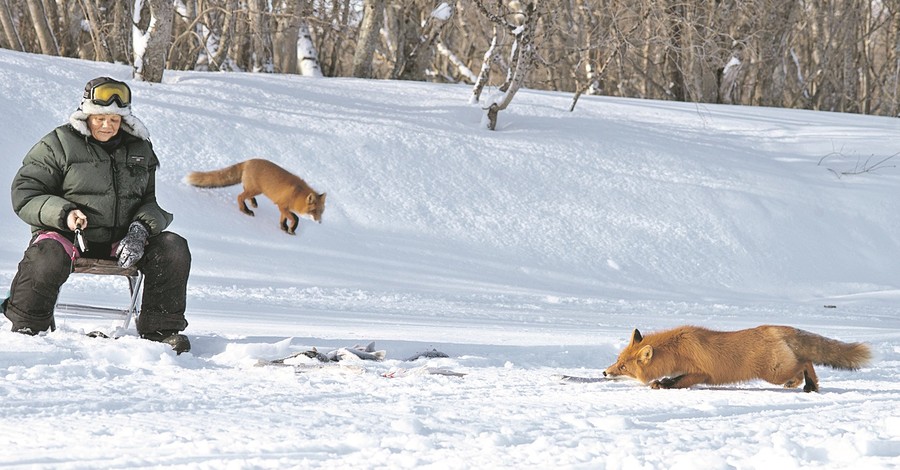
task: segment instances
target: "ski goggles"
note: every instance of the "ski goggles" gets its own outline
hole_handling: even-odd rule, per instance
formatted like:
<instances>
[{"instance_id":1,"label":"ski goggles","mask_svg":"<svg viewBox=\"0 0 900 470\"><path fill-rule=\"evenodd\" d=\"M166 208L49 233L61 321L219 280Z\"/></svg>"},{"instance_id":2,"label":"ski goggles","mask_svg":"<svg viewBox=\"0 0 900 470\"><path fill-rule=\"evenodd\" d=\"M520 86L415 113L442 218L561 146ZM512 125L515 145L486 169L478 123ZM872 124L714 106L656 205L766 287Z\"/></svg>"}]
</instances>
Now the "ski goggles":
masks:
<instances>
[{"instance_id":1,"label":"ski goggles","mask_svg":"<svg viewBox=\"0 0 900 470\"><path fill-rule=\"evenodd\" d=\"M93 104L101 106L108 106L115 102L119 108L124 108L130 106L131 102L131 90L125 83L116 81L109 79L102 79L100 83L95 84L95 81L89 82L85 90L84 98L90 99Z\"/></svg>"}]
</instances>

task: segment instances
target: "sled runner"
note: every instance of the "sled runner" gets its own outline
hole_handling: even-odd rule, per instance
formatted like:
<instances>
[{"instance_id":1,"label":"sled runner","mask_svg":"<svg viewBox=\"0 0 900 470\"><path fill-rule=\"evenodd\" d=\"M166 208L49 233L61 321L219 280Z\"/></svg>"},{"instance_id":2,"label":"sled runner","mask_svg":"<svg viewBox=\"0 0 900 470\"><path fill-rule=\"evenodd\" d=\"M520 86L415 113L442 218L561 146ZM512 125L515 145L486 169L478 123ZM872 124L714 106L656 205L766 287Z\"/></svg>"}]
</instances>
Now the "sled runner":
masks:
<instances>
[{"instance_id":1,"label":"sled runner","mask_svg":"<svg viewBox=\"0 0 900 470\"><path fill-rule=\"evenodd\" d=\"M70 304L57 302L55 310L62 313L67 311L103 314L115 314L122 315L124 319L122 327L123 330L128 328L132 320L137 318L140 313L141 291L143 285L144 275L136 267L124 268L119 267L117 261L86 258L81 257L74 260L74 268L73 273L100 275L116 275L123 276L128 279L130 294L130 303L125 309L78 304Z\"/></svg>"}]
</instances>

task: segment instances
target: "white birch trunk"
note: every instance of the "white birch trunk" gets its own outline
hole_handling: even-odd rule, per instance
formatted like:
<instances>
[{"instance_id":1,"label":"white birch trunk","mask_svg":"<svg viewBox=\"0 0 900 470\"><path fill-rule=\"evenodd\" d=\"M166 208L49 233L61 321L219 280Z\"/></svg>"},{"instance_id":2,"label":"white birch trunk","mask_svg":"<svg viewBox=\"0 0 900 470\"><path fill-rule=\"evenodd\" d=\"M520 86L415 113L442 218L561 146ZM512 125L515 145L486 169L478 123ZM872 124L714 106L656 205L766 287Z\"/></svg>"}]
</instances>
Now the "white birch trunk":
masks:
<instances>
[{"instance_id":1,"label":"white birch trunk","mask_svg":"<svg viewBox=\"0 0 900 470\"><path fill-rule=\"evenodd\" d=\"M136 80L160 83L164 73L168 51L171 41L174 3L170 0L148 0L150 16L145 32L140 29L143 0L135 0L133 16L134 20L133 34L134 58L133 75Z\"/></svg>"},{"instance_id":2,"label":"white birch trunk","mask_svg":"<svg viewBox=\"0 0 900 470\"><path fill-rule=\"evenodd\" d=\"M299 71L301 75L306 76L319 78L323 76L318 58L318 54L312 39L308 22L304 19L299 26L299 38L297 52L299 60Z\"/></svg>"}]
</instances>

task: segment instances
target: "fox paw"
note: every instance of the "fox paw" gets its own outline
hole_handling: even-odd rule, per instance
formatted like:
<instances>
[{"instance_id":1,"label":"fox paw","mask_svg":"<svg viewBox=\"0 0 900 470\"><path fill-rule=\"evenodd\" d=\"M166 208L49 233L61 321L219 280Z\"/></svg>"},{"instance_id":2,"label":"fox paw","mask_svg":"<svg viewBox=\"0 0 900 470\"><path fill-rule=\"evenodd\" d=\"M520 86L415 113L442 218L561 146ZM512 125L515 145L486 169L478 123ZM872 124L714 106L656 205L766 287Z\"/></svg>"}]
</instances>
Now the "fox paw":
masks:
<instances>
[{"instance_id":1,"label":"fox paw","mask_svg":"<svg viewBox=\"0 0 900 470\"><path fill-rule=\"evenodd\" d=\"M286 233L290 235L296 235L296 226L289 226L286 221L280 224L280 229Z\"/></svg>"},{"instance_id":2,"label":"fox paw","mask_svg":"<svg viewBox=\"0 0 900 470\"><path fill-rule=\"evenodd\" d=\"M652 389L670 389L675 387L677 380L672 378L665 378L653 381L650 385Z\"/></svg>"}]
</instances>

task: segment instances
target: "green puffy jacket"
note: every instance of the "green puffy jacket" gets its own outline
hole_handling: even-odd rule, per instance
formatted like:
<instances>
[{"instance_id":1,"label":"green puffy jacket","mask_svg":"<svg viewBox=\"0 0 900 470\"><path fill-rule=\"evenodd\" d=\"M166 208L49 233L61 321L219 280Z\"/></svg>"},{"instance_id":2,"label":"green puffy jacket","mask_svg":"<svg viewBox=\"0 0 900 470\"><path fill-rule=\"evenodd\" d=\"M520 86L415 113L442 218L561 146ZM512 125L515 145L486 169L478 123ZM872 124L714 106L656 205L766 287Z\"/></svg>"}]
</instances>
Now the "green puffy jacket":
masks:
<instances>
[{"instance_id":1,"label":"green puffy jacket","mask_svg":"<svg viewBox=\"0 0 900 470\"><path fill-rule=\"evenodd\" d=\"M20 218L30 225L33 232L48 229L70 234L65 218L72 209L80 209L89 221L83 235L88 241L114 243L123 237L132 221L139 221L149 228L151 236L159 233L171 223L173 216L158 206L155 193L155 172L159 163L149 140L122 131L123 143L110 154L85 134L86 128L78 130L70 123L57 128L42 138L27 154L12 184L12 201L14 210Z\"/></svg>"}]
</instances>

